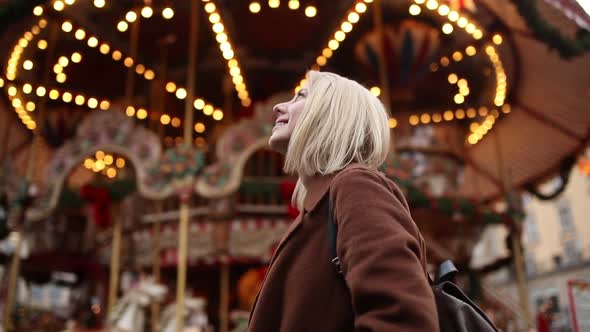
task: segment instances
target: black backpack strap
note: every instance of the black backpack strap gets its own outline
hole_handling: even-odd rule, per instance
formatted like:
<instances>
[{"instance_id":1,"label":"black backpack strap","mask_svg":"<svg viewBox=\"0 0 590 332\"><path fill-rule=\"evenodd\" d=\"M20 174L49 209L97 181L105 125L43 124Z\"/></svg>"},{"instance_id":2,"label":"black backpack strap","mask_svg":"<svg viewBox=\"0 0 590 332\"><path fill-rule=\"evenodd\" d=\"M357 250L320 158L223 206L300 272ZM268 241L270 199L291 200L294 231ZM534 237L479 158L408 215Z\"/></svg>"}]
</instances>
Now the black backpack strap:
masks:
<instances>
[{"instance_id":1,"label":"black backpack strap","mask_svg":"<svg viewBox=\"0 0 590 332\"><path fill-rule=\"evenodd\" d=\"M337 243L338 227L333 218L333 212L331 202L329 195L328 196L328 216L327 220L328 224L328 232L330 247L330 251L332 259L331 262L338 273L342 274L340 259L337 253Z\"/></svg>"}]
</instances>

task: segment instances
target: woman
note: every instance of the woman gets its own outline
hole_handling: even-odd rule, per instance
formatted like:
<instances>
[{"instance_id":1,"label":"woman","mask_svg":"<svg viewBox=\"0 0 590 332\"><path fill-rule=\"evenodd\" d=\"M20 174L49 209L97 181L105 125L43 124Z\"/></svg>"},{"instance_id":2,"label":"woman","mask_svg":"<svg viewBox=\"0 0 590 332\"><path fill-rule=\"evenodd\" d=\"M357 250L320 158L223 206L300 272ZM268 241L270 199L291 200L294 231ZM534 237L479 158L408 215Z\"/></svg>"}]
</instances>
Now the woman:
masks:
<instances>
[{"instance_id":1,"label":"woman","mask_svg":"<svg viewBox=\"0 0 590 332\"><path fill-rule=\"evenodd\" d=\"M320 331L324 332L339 331L439 331L434 296L428 282L424 242L410 215L407 204L400 190L389 180L375 169L385 161L389 150L390 136L386 111L378 99L358 83L331 73L310 71L308 75L308 83L290 101L276 105L273 110L276 120L269 143L271 148L285 155L285 172L298 174L299 180L294 193L294 201L301 212L279 245L270 265L268 273L252 310L249 332L270 331L295 332ZM328 211L330 204L338 229L336 251L341 261L341 275L333 266L328 232Z\"/></svg>"}]
</instances>

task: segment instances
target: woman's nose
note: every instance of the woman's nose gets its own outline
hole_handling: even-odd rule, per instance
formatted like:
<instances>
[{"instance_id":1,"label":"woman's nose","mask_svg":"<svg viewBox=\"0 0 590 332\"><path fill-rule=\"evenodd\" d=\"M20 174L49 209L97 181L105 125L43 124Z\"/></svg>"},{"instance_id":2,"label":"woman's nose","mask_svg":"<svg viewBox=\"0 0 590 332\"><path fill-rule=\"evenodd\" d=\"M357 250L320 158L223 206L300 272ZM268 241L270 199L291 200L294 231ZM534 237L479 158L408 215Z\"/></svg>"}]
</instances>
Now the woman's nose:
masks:
<instances>
[{"instance_id":1,"label":"woman's nose","mask_svg":"<svg viewBox=\"0 0 590 332\"><path fill-rule=\"evenodd\" d=\"M280 116L282 114L286 113L286 103L279 103L273 107L273 115L276 117Z\"/></svg>"}]
</instances>

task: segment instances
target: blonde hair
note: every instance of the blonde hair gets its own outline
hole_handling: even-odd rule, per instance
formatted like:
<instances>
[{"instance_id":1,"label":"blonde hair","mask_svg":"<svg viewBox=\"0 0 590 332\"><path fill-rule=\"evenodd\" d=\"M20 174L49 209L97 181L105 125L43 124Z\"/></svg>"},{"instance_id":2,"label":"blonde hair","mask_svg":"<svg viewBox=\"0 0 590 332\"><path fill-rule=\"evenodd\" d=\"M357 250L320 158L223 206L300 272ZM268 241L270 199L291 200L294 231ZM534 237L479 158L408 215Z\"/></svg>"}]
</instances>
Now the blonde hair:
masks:
<instances>
[{"instance_id":1,"label":"blonde hair","mask_svg":"<svg viewBox=\"0 0 590 332\"><path fill-rule=\"evenodd\" d=\"M307 192L301 182L301 177L330 174L338 171L353 163L359 163L371 168L377 168L385 161L390 147L390 132L387 112L381 102L364 87L356 82L333 73L310 71L308 75L308 92L305 105L291 136L285 160L284 170L288 173L298 173L299 178L293 197L294 204L301 210Z\"/></svg>"}]
</instances>

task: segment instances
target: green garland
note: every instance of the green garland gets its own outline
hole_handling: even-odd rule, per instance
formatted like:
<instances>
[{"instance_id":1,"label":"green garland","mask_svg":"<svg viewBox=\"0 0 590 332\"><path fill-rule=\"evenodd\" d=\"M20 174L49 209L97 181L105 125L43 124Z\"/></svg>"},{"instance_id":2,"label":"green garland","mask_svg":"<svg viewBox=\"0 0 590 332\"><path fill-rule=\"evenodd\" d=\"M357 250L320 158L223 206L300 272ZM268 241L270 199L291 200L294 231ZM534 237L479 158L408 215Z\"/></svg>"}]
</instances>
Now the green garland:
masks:
<instances>
[{"instance_id":1,"label":"green garland","mask_svg":"<svg viewBox=\"0 0 590 332\"><path fill-rule=\"evenodd\" d=\"M136 191L136 184L134 180L128 179L121 179L123 180L112 181L104 183L91 184L95 187L105 189L107 190L112 201L116 202L120 201L132 193ZM79 209L83 208L86 202L80 195L79 191L74 191L67 188L60 193L60 196L58 202L58 209Z\"/></svg>"},{"instance_id":2,"label":"green garland","mask_svg":"<svg viewBox=\"0 0 590 332\"><path fill-rule=\"evenodd\" d=\"M541 16L538 9L536 0L510 0L516 7L518 11L534 34L535 38L543 42L553 49L557 50L562 58L567 59L583 54L590 49L590 32L580 28L577 38L573 40L562 35L559 29L546 22Z\"/></svg>"}]
</instances>

